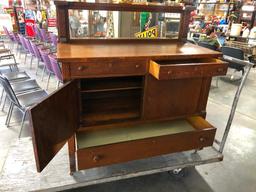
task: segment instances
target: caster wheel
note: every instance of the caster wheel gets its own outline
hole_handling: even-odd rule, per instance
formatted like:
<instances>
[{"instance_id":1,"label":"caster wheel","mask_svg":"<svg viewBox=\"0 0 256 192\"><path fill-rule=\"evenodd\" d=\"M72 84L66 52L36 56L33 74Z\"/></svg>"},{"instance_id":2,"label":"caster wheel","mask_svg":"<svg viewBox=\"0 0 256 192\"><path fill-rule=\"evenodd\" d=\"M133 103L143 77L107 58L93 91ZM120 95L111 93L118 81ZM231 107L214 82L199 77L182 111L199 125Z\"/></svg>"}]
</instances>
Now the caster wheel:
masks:
<instances>
[{"instance_id":1,"label":"caster wheel","mask_svg":"<svg viewBox=\"0 0 256 192\"><path fill-rule=\"evenodd\" d=\"M173 170L172 170L168 172L171 176L177 179L182 178L188 175L188 169L186 168L178 168Z\"/></svg>"}]
</instances>

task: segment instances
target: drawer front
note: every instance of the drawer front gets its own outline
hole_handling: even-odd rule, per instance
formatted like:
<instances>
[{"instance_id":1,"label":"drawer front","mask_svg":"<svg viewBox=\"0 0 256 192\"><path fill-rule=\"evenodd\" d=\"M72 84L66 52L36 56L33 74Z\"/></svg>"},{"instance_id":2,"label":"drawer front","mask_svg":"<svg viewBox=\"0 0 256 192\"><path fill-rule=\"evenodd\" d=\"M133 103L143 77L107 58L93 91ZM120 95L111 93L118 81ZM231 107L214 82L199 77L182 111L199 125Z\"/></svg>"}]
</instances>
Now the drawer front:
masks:
<instances>
[{"instance_id":1,"label":"drawer front","mask_svg":"<svg viewBox=\"0 0 256 192\"><path fill-rule=\"evenodd\" d=\"M128 61L114 60L116 61L96 62L75 63L70 63L70 71L71 77L100 77L119 76L127 76L140 75L144 75L146 72L146 61Z\"/></svg>"},{"instance_id":2,"label":"drawer front","mask_svg":"<svg viewBox=\"0 0 256 192\"><path fill-rule=\"evenodd\" d=\"M96 167L119 163L146 158L159 155L167 154L175 152L196 149L212 145L214 140L216 129L211 127L212 128L198 128L194 131L184 132L175 134L156 137L132 141L100 146L81 149L78 149L77 153L78 165L79 170ZM195 126L198 126L193 120L189 123L195 123ZM201 122L199 126L203 125Z\"/></svg>"},{"instance_id":3,"label":"drawer front","mask_svg":"<svg viewBox=\"0 0 256 192\"><path fill-rule=\"evenodd\" d=\"M203 77L210 77L214 76L225 75L227 71L228 66L226 63L216 59L211 59L213 60L207 60L208 62L202 59L202 63L198 63L172 64L160 64L156 62L152 61L150 63L150 74L152 75L159 80L178 79L190 78Z\"/></svg>"}]
</instances>

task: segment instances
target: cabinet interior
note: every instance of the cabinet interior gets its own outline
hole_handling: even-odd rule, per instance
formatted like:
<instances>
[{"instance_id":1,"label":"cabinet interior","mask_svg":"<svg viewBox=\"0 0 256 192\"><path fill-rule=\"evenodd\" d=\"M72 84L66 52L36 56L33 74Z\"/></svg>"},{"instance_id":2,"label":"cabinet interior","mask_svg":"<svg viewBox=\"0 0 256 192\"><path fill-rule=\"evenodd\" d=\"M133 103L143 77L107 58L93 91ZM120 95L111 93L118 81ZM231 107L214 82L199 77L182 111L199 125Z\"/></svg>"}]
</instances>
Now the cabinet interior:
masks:
<instances>
[{"instance_id":1,"label":"cabinet interior","mask_svg":"<svg viewBox=\"0 0 256 192\"><path fill-rule=\"evenodd\" d=\"M80 80L81 106L81 125L86 126L99 125L120 122L124 120L130 120L139 119L141 115L141 109L143 89L144 78L141 76L137 76L133 77L122 77L100 78L84 79Z\"/></svg>"}]
</instances>

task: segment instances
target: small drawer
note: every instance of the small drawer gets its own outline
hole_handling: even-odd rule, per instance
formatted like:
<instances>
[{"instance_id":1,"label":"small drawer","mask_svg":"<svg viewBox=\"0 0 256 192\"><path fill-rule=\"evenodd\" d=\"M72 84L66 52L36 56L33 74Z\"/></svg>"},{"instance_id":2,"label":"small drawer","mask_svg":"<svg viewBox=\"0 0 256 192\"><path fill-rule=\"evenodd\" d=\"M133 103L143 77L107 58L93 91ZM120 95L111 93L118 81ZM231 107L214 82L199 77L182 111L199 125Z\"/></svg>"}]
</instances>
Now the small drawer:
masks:
<instances>
[{"instance_id":1,"label":"small drawer","mask_svg":"<svg viewBox=\"0 0 256 192\"><path fill-rule=\"evenodd\" d=\"M118 163L141 159L170 153L202 148L207 146L211 146L214 140L216 129L201 117L197 116L191 118L170 121L145 124L116 127L97 130L91 130L82 131L77 133L77 154L78 168L79 170Z\"/></svg>"},{"instance_id":2,"label":"small drawer","mask_svg":"<svg viewBox=\"0 0 256 192\"><path fill-rule=\"evenodd\" d=\"M116 60L111 60L113 61L100 62L96 62L72 63L70 65L70 71L71 77L100 77L127 76L140 75L144 75L146 72L146 61L139 61L141 60L136 61Z\"/></svg>"},{"instance_id":3,"label":"small drawer","mask_svg":"<svg viewBox=\"0 0 256 192\"><path fill-rule=\"evenodd\" d=\"M226 62L213 58L204 58L200 59L180 60L173 61L175 60L169 61L152 61L151 59L150 64L149 73L159 80L180 79L188 78L203 77L210 77L214 76L225 75L227 71L228 66Z\"/></svg>"}]
</instances>

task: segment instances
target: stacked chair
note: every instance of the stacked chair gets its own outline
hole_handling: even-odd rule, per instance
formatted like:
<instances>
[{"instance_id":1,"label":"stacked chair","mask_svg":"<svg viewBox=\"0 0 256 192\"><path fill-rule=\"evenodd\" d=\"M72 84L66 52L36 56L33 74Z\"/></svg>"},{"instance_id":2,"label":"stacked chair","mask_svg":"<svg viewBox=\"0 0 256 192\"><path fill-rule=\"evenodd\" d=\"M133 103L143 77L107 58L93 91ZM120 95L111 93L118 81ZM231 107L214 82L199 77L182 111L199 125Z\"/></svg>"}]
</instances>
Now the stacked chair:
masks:
<instances>
[{"instance_id":1,"label":"stacked chair","mask_svg":"<svg viewBox=\"0 0 256 192\"><path fill-rule=\"evenodd\" d=\"M44 67L42 73L42 77L41 79L42 81L44 76L45 70L48 75L46 89L48 89L50 77L53 75L54 75L54 71L53 71L51 62L50 61L49 56L50 52L47 50L39 49L40 54L44 63Z\"/></svg>"},{"instance_id":2,"label":"stacked chair","mask_svg":"<svg viewBox=\"0 0 256 192\"><path fill-rule=\"evenodd\" d=\"M0 104L2 104L2 109L3 111L8 100L9 106L8 112L7 114L5 124L9 127L10 122L15 106L23 114L19 134L20 138L24 124L25 119L27 115L28 109L35 104L39 103L43 99L48 95L46 91L42 89L36 81L36 80L30 78L30 76L24 71L20 71L17 64L14 54L11 54L11 49L6 49L3 42L1 42L0 47L0 83L3 87L0 100ZM14 37L20 39L9 43L17 43L17 46L21 46L23 53L25 53L25 61L27 56L28 55L33 55L33 57L38 57L32 50L28 43L30 43L29 39L19 34ZM13 61L5 64L2 64L4 60L8 59ZM10 38L8 34L6 35Z\"/></svg>"},{"instance_id":3,"label":"stacked chair","mask_svg":"<svg viewBox=\"0 0 256 192\"><path fill-rule=\"evenodd\" d=\"M24 82L18 82L12 86L6 77L0 76L0 82L3 87L10 102L10 104L6 120L6 125L9 126L10 121L14 107L17 107L23 114L21 126L19 134L19 138L21 135L25 118L27 114L28 108L39 102L44 98L47 96L47 92L41 89L37 83L35 83L31 82L31 85L29 89L26 89L24 85L26 83ZM21 83L24 87L25 88L23 89L17 89L21 87Z\"/></svg>"},{"instance_id":4,"label":"stacked chair","mask_svg":"<svg viewBox=\"0 0 256 192\"><path fill-rule=\"evenodd\" d=\"M51 63L52 69L54 73L57 80L56 90L58 88L59 88L60 83L63 83L63 78L60 66L59 65L55 56L54 55L51 55L50 54L49 59Z\"/></svg>"},{"instance_id":5,"label":"stacked chair","mask_svg":"<svg viewBox=\"0 0 256 192\"><path fill-rule=\"evenodd\" d=\"M30 69L32 69L32 67L34 59L38 60L37 61L36 68L36 76L38 73L39 68L42 68L42 80L45 73L47 73L48 76L46 85L46 89L48 89L49 82L51 77L55 76L57 80L57 86L55 87L59 87L59 85L62 81L62 79L56 76L55 72L51 69L50 64L51 66L51 62L49 62L49 54L52 55L56 61L56 57L54 57L54 53L56 52L57 41L57 37L55 34L51 33L47 33L45 29L40 29L39 27L35 26L34 25L35 37L36 38L27 37L23 35L19 34L14 35L17 40L13 42L17 42L17 51L19 46L20 50L20 58L22 53L23 55L24 53L24 63L27 63L27 59L30 55ZM48 52L48 54L43 57L42 54L42 50ZM13 33L9 31L6 28L6 34L13 34ZM9 38L14 39L12 35L7 35ZM55 63L58 61L54 62Z\"/></svg>"},{"instance_id":6,"label":"stacked chair","mask_svg":"<svg viewBox=\"0 0 256 192\"><path fill-rule=\"evenodd\" d=\"M33 105L39 102L47 96L47 92L40 87L36 80L32 79L25 71L20 71L17 64L14 54L11 54L11 50L16 50L17 54L20 58L24 53L24 68L28 67L33 70L32 66L35 60L37 64L35 68L35 75L39 74L38 73L38 69L42 67L42 73L41 80L44 81L44 75L47 74L46 90L49 86L50 77L55 76L56 80L56 90L63 81L61 69L57 61L55 53L57 45L58 40L56 35L52 33L47 33L46 30L38 28L35 24L34 29L35 33L35 37L28 37L24 35L16 33L11 32L5 26L4 29L6 35L9 39L10 45L10 49L6 49L4 46L4 42L0 42L0 79L0 83L3 87L0 99L0 104L2 104L2 109L4 111L5 105L9 104L5 124L9 127L13 112L14 108L16 108L23 114L19 134L20 138L24 124L25 119L27 115L28 109ZM14 62L3 64L1 63L4 59L12 59ZM5 71L1 69L2 66L9 70ZM28 61L28 66L27 63L28 57L30 57L30 61Z\"/></svg>"}]
</instances>

